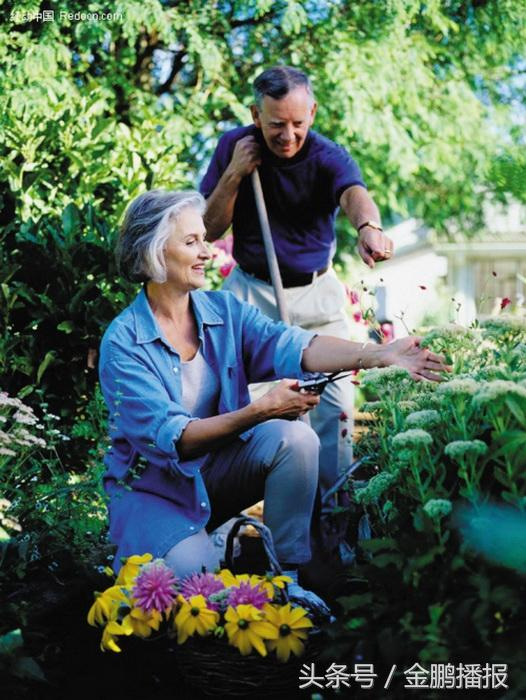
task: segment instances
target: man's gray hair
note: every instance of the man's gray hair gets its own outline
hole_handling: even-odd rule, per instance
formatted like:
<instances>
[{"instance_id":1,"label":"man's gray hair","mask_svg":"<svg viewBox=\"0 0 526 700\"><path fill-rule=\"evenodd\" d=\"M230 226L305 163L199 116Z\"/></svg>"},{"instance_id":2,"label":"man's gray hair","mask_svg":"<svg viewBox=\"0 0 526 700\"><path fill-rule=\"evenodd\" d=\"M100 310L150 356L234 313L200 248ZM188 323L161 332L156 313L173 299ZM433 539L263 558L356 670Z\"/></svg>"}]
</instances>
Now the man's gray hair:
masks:
<instances>
[{"instance_id":1,"label":"man's gray hair","mask_svg":"<svg viewBox=\"0 0 526 700\"><path fill-rule=\"evenodd\" d=\"M314 100L314 96L311 83L307 75L300 70L284 65L279 65L266 70L257 77L253 84L254 99L257 106L261 109L263 97L268 96L277 100L281 99L291 91L299 87L304 87Z\"/></svg>"},{"instance_id":2,"label":"man's gray hair","mask_svg":"<svg viewBox=\"0 0 526 700\"><path fill-rule=\"evenodd\" d=\"M157 189L146 192L137 197L129 206L126 212L116 248L116 257L118 268L121 274L131 281L138 282L154 281L160 283L166 282L166 268L164 256L164 249L171 233L173 224L184 209L193 208L203 215L205 208L205 201L202 195L196 191L169 191Z\"/></svg>"}]
</instances>

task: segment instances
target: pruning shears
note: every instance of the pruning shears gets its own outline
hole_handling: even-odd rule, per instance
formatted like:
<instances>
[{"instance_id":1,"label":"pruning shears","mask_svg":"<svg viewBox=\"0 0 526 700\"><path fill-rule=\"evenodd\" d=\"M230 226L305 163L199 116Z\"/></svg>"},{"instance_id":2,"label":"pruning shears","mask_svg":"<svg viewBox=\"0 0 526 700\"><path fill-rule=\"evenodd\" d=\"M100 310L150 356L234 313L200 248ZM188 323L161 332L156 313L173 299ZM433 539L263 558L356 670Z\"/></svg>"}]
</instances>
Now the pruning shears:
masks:
<instances>
[{"instance_id":1,"label":"pruning shears","mask_svg":"<svg viewBox=\"0 0 526 700\"><path fill-rule=\"evenodd\" d=\"M352 375L352 372L341 373L345 371L342 369L327 375L327 374L320 373L316 377L306 380L298 381L298 389L308 393L321 395L328 384Z\"/></svg>"}]
</instances>

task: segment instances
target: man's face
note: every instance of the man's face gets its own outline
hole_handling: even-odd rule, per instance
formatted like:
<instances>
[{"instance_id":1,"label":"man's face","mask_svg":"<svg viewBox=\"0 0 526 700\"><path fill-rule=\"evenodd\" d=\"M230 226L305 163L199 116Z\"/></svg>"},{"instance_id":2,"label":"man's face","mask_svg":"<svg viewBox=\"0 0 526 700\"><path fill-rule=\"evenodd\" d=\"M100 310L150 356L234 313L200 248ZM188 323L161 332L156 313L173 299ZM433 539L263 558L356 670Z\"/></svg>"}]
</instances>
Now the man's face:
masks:
<instances>
[{"instance_id":1,"label":"man's face","mask_svg":"<svg viewBox=\"0 0 526 700\"><path fill-rule=\"evenodd\" d=\"M309 129L313 122L317 105L304 87L298 87L291 91L282 98L277 100L265 95L262 101L261 110L255 104L251 108L254 124L261 129L266 145L272 153L281 158L292 158L298 153L305 141Z\"/></svg>"}]
</instances>

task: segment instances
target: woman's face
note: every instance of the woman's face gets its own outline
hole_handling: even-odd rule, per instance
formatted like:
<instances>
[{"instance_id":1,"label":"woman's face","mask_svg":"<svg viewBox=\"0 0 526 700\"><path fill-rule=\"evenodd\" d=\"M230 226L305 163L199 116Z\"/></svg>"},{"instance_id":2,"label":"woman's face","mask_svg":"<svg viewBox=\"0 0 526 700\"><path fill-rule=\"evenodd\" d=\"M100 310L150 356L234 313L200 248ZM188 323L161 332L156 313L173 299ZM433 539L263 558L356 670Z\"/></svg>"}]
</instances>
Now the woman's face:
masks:
<instances>
[{"instance_id":1,"label":"woman's face","mask_svg":"<svg viewBox=\"0 0 526 700\"><path fill-rule=\"evenodd\" d=\"M196 209L188 208L181 212L173 226L172 231L164 249L164 255L168 282L183 291L189 291L205 286L205 264L211 257L209 250L209 245L205 240L206 231L202 217Z\"/></svg>"}]
</instances>

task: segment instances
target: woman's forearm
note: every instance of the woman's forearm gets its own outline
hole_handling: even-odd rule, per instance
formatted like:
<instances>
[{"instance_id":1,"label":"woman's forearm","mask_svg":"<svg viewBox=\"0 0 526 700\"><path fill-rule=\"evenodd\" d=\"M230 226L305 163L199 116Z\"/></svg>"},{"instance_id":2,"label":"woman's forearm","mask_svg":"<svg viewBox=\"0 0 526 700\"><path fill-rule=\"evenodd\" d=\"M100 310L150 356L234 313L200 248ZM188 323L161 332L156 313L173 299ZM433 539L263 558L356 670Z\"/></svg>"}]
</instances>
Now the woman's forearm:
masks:
<instances>
[{"instance_id":1,"label":"woman's forearm","mask_svg":"<svg viewBox=\"0 0 526 700\"><path fill-rule=\"evenodd\" d=\"M302 367L304 371L315 372L331 372L343 369L347 370L358 369L367 369L375 367L381 367L386 365L385 346L369 343L365 344L345 340L330 336L316 336L304 351L302 358Z\"/></svg>"},{"instance_id":2,"label":"woman's forearm","mask_svg":"<svg viewBox=\"0 0 526 700\"><path fill-rule=\"evenodd\" d=\"M199 456L226 444L246 430L260 423L273 418L291 420L295 419L311 410L319 404L319 396L299 391L297 380L284 379L263 396L245 407L235 411L212 417L189 422L177 444L178 453L183 460Z\"/></svg>"},{"instance_id":3,"label":"woman's forearm","mask_svg":"<svg viewBox=\"0 0 526 700\"><path fill-rule=\"evenodd\" d=\"M222 446L231 439L265 420L266 414L257 401L241 409L212 417L191 421L184 430L177 444L177 448L180 458L184 460L200 456Z\"/></svg>"}]
</instances>

